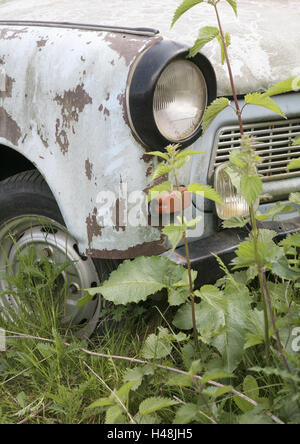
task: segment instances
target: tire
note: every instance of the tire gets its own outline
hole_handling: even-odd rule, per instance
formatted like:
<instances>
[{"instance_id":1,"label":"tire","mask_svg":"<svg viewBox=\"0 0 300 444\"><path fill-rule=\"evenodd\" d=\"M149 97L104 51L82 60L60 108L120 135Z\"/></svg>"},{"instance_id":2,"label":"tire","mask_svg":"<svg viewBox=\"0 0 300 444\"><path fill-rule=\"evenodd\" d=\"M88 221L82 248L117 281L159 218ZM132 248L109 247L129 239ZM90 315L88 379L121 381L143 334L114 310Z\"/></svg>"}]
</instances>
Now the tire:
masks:
<instances>
[{"instance_id":1,"label":"tire","mask_svg":"<svg viewBox=\"0 0 300 444\"><path fill-rule=\"evenodd\" d=\"M68 265L61 273L58 280L65 290L65 296L63 304L64 319L62 319L62 323L76 328L76 336L83 338L89 338L98 324L101 302L99 294L81 308L78 305L78 300L86 294L82 289L98 286L100 282L95 264L92 259L84 257L80 255L75 241L68 233L65 227L63 219L57 204L47 184L38 171L33 170L18 174L0 182L0 270L16 275L19 268L19 257L33 251L35 260L39 263L45 260L45 255L49 263L58 265L67 260ZM0 277L0 310L8 313L13 309L16 314L20 306L20 301L18 297L11 294L5 294L9 287L7 281Z\"/></svg>"}]
</instances>

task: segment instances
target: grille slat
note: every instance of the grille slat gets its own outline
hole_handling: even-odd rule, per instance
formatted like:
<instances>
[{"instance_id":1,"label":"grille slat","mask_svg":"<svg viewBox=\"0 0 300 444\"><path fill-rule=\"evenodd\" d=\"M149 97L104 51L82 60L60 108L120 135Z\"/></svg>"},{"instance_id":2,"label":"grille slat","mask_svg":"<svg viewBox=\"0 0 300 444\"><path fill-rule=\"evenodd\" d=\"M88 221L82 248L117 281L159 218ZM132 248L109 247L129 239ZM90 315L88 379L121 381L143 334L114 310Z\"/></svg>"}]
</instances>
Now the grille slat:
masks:
<instances>
[{"instance_id":1,"label":"grille slat","mask_svg":"<svg viewBox=\"0 0 300 444\"><path fill-rule=\"evenodd\" d=\"M285 121L269 122L245 125L245 134L251 135L257 142L255 148L258 155L263 158L262 164L258 166L258 171L262 176L262 181L269 181L293 177L300 177L300 170L287 171L286 168L290 160L300 157L300 145L292 146L293 139L300 135L300 118ZM216 142L216 154L214 162L214 170L219 164L229 161L230 152L239 148L241 135L239 126L223 127L219 132Z\"/></svg>"}]
</instances>

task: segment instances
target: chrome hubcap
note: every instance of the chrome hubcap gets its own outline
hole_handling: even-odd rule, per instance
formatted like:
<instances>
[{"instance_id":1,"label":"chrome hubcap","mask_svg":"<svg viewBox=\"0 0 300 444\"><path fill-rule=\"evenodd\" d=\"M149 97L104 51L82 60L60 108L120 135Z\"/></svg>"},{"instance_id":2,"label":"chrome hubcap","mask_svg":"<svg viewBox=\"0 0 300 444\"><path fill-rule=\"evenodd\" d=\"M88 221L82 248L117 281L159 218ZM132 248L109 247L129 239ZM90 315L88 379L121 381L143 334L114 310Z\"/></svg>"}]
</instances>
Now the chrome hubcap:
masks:
<instances>
[{"instance_id":1,"label":"chrome hubcap","mask_svg":"<svg viewBox=\"0 0 300 444\"><path fill-rule=\"evenodd\" d=\"M80 308L78 302L86 293L84 289L99 285L99 279L93 261L89 258L83 257L79 254L76 243L63 226L50 219L37 216L23 216L12 220L0 227L0 273L7 275L17 275L20 270L20 257L31 255L34 259L34 267L42 266L45 261L56 266L61 266L61 270L53 286L64 288L63 315L61 320L63 324L80 326L77 336L86 337L90 336L96 325L100 310L100 300L99 295ZM9 294L9 285L5 279L0 278L0 289L3 295L0 299L0 308L3 313L8 309L17 311L21 300L15 295Z\"/></svg>"}]
</instances>

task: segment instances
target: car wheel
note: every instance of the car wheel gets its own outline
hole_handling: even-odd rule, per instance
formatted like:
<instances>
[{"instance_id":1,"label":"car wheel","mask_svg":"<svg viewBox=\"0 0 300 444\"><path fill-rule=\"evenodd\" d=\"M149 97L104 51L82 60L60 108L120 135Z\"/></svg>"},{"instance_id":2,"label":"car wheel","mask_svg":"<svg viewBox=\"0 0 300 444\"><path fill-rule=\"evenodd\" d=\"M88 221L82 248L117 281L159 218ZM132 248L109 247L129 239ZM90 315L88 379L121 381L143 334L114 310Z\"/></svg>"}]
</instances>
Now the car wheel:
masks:
<instances>
[{"instance_id":1,"label":"car wheel","mask_svg":"<svg viewBox=\"0 0 300 444\"><path fill-rule=\"evenodd\" d=\"M80 308L77 301L86 294L83 289L98 286L100 281L96 266L92 259L80 255L75 241L68 233L64 225L63 219L57 204L47 184L38 171L33 170L18 174L0 182L0 268L2 276L12 275L16 276L20 268L20 258L33 252L35 263L39 264L47 258L47 263L58 265L67 263L66 267L62 270L54 284L63 286L64 290L62 324L74 327L76 336L82 338L88 338L93 332L98 322L101 304L101 300L99 295ZM8 279L0 276L0 309L3 314L12 312L17 315L14 319L18 319L18 311L20 307L20 298L9 288Z\"/></svg>"}]
</instances>

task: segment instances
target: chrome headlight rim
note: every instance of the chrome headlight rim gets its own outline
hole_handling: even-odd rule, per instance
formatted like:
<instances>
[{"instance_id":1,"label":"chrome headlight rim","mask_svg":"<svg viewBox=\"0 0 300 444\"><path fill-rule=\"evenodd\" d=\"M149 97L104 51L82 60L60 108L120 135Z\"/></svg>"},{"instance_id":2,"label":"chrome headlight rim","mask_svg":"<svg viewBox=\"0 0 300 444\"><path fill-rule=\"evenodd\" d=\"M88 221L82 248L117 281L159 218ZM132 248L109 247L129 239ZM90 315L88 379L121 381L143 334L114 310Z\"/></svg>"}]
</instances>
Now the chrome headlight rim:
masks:
<instances>
[{"instance_id":1,"label":"chrome headlight rim","mask_svg":"<svg viewBox=\"0 0 300 444\"><path fill-rule=\"evenodd\" d=\"M146 148L160 150L164 150L165 146L171 143L179 143L182 149L190 145L202 135L202 128L201 123L191 135L182 140L178 141L175 139L165 137L160 131L156 122L153 108L154 100L154 94L159 80L162 74L171 63L178 60L186 60L195 64L200 70L205 80L207 91L207 104L209 104L217 97L217 89L216 76L213 67L205 56L199 53L195 57L186 59L189 52L188 47L175 42L162 40L150 48L141 56L133 67L129 79L127 90L127 108L130 126L134 133Z\"/></svg>"}]
</instances>

